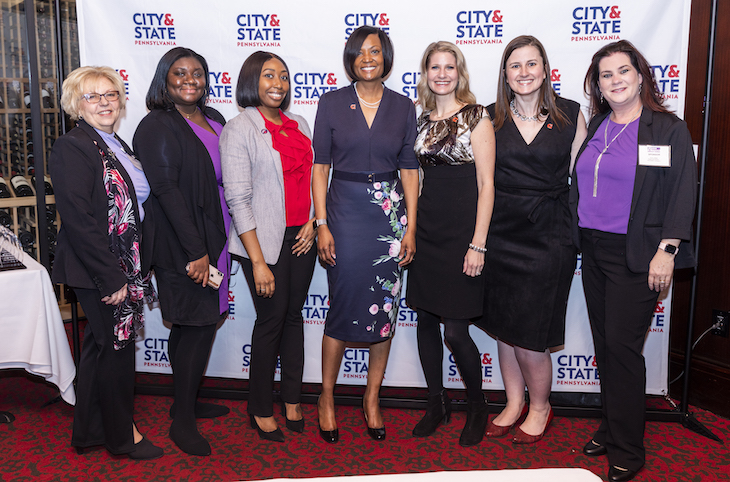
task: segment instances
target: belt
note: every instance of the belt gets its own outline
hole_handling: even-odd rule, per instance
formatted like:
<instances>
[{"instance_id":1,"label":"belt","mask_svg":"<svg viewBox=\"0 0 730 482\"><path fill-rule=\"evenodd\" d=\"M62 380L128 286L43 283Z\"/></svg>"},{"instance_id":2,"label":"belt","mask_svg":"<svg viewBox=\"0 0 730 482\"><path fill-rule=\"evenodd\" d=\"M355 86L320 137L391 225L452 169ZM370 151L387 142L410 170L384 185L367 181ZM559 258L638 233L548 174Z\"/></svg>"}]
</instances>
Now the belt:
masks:
<instances>
[{"instance_id":1,"label":"belt","mask_svg":"<svg viewBox=\"0 0 730 482\"><path fill-rule=\"evenodd\" d=\"M396 170L388 172L374 173L357 173L334 170L332 176L333 178L342 180L365 183L369 183L394 180L398 177L398 171Z\"/></svg>"}]
</instances>

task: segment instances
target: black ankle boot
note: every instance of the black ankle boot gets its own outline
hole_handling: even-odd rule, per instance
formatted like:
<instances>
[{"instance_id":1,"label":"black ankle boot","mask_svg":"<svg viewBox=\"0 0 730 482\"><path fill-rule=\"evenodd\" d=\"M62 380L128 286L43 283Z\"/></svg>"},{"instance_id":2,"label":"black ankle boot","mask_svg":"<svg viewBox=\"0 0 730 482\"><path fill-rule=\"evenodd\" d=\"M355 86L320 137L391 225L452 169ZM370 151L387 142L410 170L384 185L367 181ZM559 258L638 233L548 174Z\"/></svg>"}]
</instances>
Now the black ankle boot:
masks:
<instances>
[{"instance_id":1,"label":"black ankle boot","mask_svg":"<svg viewBox=\"0 0 730 482\"><path fill-rule=\"evenodd\" d=\"M412 434L417 437L424 437L432 435L441 422L448 423L451 415L451 405L450 400L445 390L442 390L439 394L433 395L429 395L428 398L426 413L413 429Z\"/></svg>"},{"instance_id":2,"label":"black ankle boot","mask_svg":"<svg viewBox=\"0 0 730 482\"><path fill-rule=\"evenodd\" d=\"M462 431L459 441L460 446L472 446L480 443L484 436L488 420L489 412L487 402L485 401L467 401L467 416L466 423Z\"/></svg>"}]
</instances>

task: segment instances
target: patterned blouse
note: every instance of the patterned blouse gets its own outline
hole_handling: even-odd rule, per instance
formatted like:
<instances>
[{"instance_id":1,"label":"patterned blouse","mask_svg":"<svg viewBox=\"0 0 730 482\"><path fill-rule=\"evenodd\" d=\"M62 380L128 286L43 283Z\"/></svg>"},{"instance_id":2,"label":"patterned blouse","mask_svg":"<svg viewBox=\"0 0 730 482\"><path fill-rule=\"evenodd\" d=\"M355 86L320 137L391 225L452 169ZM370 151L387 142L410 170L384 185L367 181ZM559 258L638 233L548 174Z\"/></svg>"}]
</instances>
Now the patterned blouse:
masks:
<instances>
[{"instance_id":1,"label":"patterned blouse","mask_svg":"<svg viewBox=\"0 0 730 482\"><path fill-rule=\"evenodd\" d=\"M470 104L465 106L458 112L449 118L435 121L429 119L431 111L424 111L418 119L417 124L418 133L414 147L415 152L421 167L444 165L458 165L474 163L474 156L470 140L471 133L481 120L489 117L486 107L476 104Z\"/></svg>"}]
</instances>

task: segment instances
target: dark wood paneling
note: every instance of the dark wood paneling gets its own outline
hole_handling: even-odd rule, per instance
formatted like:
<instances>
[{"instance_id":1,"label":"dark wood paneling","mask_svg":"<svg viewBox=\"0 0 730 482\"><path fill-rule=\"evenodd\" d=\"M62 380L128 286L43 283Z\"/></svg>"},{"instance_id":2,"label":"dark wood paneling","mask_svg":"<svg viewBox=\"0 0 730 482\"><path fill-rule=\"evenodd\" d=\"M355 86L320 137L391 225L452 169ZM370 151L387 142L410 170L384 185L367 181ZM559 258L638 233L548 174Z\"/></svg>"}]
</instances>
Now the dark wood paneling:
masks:
<instances>
[{"instance_id":1,"label":"dark wood paneling","mask_svg":"<svg viewBox=\"0 0 730 482\"><path fill-rule=\"evenodd\" d=\"M700 336L712 323L711 318L712 309L730 310L730 268L730 250L727 246L730 235L730 153L730 96L730 26L730 2L720 0L718 7L718 19L713 77L713 93L707 152L704 201L697 275L697 294L693 340ZM709 334L694 349L690 381L690 402L719 414L730 416L730 407L727 402L730 391L730 340ZM703 124L703 105L707 72L711 6L711 0L694 0L692 5L685 117L695 143L700 144ZM691 280L691 272L678 273L673 309L671 342L672 362L671 366L672 378L680 371L684 358ZM681 382L671 386L671 393L675 396L681 395Z\"/></svg>"}]
</instances>

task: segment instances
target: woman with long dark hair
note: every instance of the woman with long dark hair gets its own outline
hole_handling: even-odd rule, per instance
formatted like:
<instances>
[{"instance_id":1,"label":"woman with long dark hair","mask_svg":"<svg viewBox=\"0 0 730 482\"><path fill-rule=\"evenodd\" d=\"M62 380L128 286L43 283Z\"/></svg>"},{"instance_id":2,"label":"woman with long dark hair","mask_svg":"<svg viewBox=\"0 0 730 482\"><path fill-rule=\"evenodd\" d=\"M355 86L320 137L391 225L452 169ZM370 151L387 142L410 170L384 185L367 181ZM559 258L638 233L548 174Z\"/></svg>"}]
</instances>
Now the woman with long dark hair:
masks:
<instances>
[{"instance_id":1,"label":"woman with long dark hair","mask_svg":"<svg viewBox=\"0 0 730 482\"><path fill-rule=\"evenodd\" d=\"M660 292L670 287L674 269L691 267L695 264L691 242L696 197L697 175L691 136L685 123L667 110L648 61L629 41L622 40L606 45L594 54L585 78L585 91L590 97L591 118L587 138L579 152L570 193L570 201L574 219L574 241L582 250L582 277L601 385L602 416L600 426L582 451L589 456L607 455L609 464L608 479L615 482L631 480L645 463L644 433L646 369L642 350Z\"/></svg>"},{"instance_id":2,"label":"woman with long dark hair","mask_svg":"<svg viewBox=\"0 0 730 482\"><path fill-rule=\"evenodd\" d=\"M553 417L549 399L552 383L552 365L550 349L563 345L567 302L577 254L570 240L570 212L568 208L568 181L573 160L585 135L585 122L578 103L556 95L549 80L550 66L544 47L534 36L519 36L508 43L501 59L496 103L488 107L496 132L495 204L488 245L485 300L483 327L497 339L499 363L507 399L506 407L487 426L486 437L504 436L525 417L512 439L512 443L535 443L543 437ZM529 408L525 400L525 387L529 394Z\"/></svg>"},{"instance_id":3,"label":"woman with long dark hair","mask_svg":"<svg viewBox=\"0 0 730 482\"><path fill-rule=\"evenodd\" d=\"M227 233L230 220L224 198L221 178L218 138L226 121L217 111L205 105L209 84L208 67L204 58L190 49L177 47L165 53L159 62L146 98L149 113L140 123L134 135L134 145L150 182L156 222L153 262L163 318L172 324L168 349L172 369L175 395L171 413L173 420L170 429L170 436L180 449L191 455L205 456L211 453L210 443L197 431L196 417L216 417L228 413L227 407L196 401L198 389L208 360L217 324L226 318L228 310L228 281L230 258L227 248ZM210 281L211 272L223 273L217 290Z\"/></svg>"}]
</instances>

